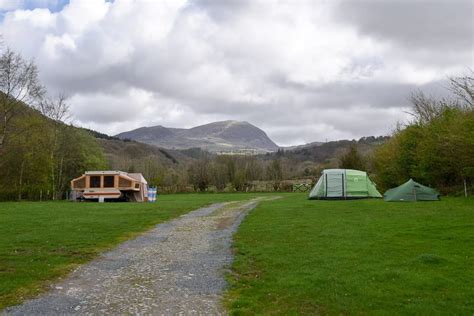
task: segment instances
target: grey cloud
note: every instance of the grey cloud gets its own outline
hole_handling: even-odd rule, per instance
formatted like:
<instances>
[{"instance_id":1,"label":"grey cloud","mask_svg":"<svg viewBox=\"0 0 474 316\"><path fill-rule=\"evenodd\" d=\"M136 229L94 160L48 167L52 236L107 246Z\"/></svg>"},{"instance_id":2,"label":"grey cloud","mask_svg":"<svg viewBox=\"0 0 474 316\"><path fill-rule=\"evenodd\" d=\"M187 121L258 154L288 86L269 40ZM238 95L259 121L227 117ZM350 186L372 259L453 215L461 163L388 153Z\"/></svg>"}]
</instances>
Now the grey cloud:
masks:
<instances>
[{"instance_id":1,"label":"grey cloud","mask_svg":"<svg viewBox=\"0 0 474 316\"><path fill-rule=\"evenodd\" d=\"M412 92L418 89L423 90L435 95L445 95L449 93L447 89L446 81L438 80L421 85L417 85L394 82L375 82L367 80L363 80L347 82L337 82L325 83L314 85L301 83L292 81L281 75L269 76L268 80L273 83L276 87L292 91L296 94L302 95L306 95L304 106L312 106L328 108L338 108L342 109L352 105L370 105L377 108L405 107L409 106L408 98Z\"/></svg>"},{"instance_id":2,"label":"grey cloud","mask_svg":"<svg viewBox=\"0 0 474 316\"><path fill-rule=\"evenodd\" d=\"M472 50L474 29L474 2L470 0L453 0L449 1L441 0L428 1L424 0L387 0L383 1L363 0L354 1L348 0L342 0L335 10L335 15L339 22L349 23L356 27L361 33L366 34L382 41L391 40L403 45L408 49L429 49L447 51L466 50Z\"/></svg>"},{"instance_id":3,"label":"grey cloud","mask_svg":"<svg viewBox=\"0 0 474 316\"><path fill-rule=\"evenodd\" d=\"M216 21L224 23L240 15L255 1L251 0L228 0L224 1L220 0L192 0L189 4L189 9L194 9L201 10L205 12Z\"/></svg>"},{"instance_id":4,"label":"grey cloud","mask_svg":"<svg viewBox=\"0 0 474 316\"><path fill-rule=\"evenodd\" d=\"M71 34L63 22L29 31L30 24L8 18L5 40L27 56L35 56L48 89L69 93L77 120L106 132L117 133L131 126L156 125L189 127L214 120L233 119L248 121L264 129L277 143L286 144L338 138L357 138L362 136L387 133L396 122L404 118L409 94L417 88L444 95L442 79L445 74L464 66L472 52L466 44L466 16L471 12L466 2L459 1L451 8L438 1L427 7L425 2L392 1L344 1L330 12L338 22L330 25L311 17L321 3L306 1L304 9L298 8L299 1L294 1L295 11L291 11L290 1L279 9L280 2L192 0L178 9L165 31L157 38L144 36L141 21L147 18L149 31L161 30L161 22L146 14L149 8L140 7L142 2L120 2L110 4L110 10L119 5L129 5L130 9L105 16L80 32ZM448 21L437 24L444 14L453 16L459 25ZM53 46L45 41L53 37L64 45ZM345 32L347 27L356 28L358 32ZM420 78L415 76L424 70L427 74ZM159 7L163 2L146 2Z\"/></svg>"}]
</instances>

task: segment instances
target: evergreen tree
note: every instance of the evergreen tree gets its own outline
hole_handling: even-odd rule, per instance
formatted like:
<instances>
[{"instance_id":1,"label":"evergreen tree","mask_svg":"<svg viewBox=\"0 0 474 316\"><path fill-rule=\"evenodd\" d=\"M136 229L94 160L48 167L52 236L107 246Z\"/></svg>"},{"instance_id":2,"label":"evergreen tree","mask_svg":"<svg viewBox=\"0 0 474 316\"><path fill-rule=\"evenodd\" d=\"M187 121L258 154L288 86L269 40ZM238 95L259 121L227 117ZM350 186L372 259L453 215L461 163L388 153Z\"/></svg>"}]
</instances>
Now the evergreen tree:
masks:
<instances>
[{"instance_id":1,"label":"evergreen tree","mask_svg":"<svg viewBox=\"0 0 474 316\"><path fill-rule=\"evenodd\" d=\"M349 149L347 153L343 155L340 159L339 167L343 169L347 169L364 170L366 169L366 163L364 157L359 153L355 144L352 144Z\"/></svg>"}]
</instances>

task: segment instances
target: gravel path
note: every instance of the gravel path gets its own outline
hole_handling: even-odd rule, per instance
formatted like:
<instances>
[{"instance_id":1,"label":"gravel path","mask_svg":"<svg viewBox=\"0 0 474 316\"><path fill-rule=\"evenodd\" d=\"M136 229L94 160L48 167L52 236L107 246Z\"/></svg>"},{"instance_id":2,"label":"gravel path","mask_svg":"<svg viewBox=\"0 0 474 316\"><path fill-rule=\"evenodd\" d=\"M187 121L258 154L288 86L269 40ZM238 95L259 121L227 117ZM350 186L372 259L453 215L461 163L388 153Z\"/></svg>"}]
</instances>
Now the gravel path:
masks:
<instances>
[{"instance_id":1,"label":"gravel path","mask_svg":"<svg viewBox=\"0 0 474 316\"><path fill-rule=\"evenodd\" d=\"M181 315L226 314L220 305L221 295L226 285L223 275L233 258L230 249L232 235L246 214L255 207L259 199L249 201L218 204L196 210L169 222L157 225L154 229L135 239L125 242L113 250L103 254L97 259L79 268L64 280L52 287L51 291L44 295L4 311L6 315L71 314L119 314L162 315L177 314Z\"/></svg>"}]
</instances>

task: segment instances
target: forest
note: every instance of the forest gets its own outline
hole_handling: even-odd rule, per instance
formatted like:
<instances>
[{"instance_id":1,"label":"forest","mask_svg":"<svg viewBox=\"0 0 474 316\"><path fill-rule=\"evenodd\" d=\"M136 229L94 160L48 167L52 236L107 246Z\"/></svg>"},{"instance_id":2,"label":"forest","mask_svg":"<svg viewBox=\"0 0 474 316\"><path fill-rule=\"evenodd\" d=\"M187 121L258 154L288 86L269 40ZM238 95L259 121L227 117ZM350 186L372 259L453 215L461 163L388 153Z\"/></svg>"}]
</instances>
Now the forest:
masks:
<instances>
[{"instance_id":1,"label":"forest","mask_svg":"<svg viewBox=\"0 0 474 316\"><path fill-rule=\"evenodd\" d=\"M423 91L415 91L410 98L412 119L398 126L392 135L329 142L262 155L248 156L215 155L196 148L184 150L167 150L127 140L123 140L68 124L69 112L66 95L51 96L39 80L39 73L34 63L7 48L0 57L0 200L47 200L64 199L68 197L70 181L87 170L109 169L143 173L150 185L158 186L161 193L190 192L203 192L292 191L295 183L314 183L324 168L349 168L367 170L382 192L411 178L422 183L435 187L443 193L455 195L472 194L474 174L474 77L471 69L465 76L450 78L445 97L426 96Z\"/></svg>"}]
</instances>

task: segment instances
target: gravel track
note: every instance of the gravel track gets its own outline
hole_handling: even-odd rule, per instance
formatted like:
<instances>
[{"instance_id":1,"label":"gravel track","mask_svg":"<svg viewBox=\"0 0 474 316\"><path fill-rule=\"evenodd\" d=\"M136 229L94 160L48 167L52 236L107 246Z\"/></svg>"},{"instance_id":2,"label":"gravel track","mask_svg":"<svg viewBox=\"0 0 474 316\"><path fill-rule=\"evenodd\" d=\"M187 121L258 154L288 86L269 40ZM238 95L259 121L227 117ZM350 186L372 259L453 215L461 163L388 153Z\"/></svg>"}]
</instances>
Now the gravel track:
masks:
<instances>
[{"instance_id":1,"label":"gravel track","mask_svg":"<svg viewBox=\"0 0 474 316\"><path fill-rule=\"evenodd\" d=\"M226 314L220 303L222 293L226 285L224 275L232 260L232 254L230 248L232 235L244 217L262 199L255 199L249 201L217 204L190 212L174 220L159 225L137 238L126 242L89 263L78 268L65 279L56 285L46 294L17 306L6 309L2 314L11 315L63 315L67 314L106 315L138 314L143 315L178 315Z\"/></svg>"}]
</instances>

